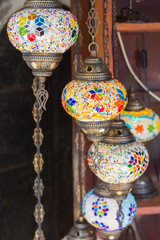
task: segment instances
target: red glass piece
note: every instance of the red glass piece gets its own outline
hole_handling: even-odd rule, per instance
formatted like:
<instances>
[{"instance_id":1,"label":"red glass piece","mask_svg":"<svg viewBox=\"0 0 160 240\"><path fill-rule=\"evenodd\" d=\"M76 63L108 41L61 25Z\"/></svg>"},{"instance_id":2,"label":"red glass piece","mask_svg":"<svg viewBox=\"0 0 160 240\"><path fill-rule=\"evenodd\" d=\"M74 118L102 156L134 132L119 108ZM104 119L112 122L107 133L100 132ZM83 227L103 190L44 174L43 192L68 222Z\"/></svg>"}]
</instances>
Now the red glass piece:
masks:
<instances>
[{"instance_id":1,"label":"red glass piece","mask_svg":"<svg viewBox=\"0 0 160 240\"><path fill-rule=\"evenodd\" d=\"M36 35L32 33L28 33L27 36L28 39L32 42L36 40Z\"/></svg>"}]
</instances>

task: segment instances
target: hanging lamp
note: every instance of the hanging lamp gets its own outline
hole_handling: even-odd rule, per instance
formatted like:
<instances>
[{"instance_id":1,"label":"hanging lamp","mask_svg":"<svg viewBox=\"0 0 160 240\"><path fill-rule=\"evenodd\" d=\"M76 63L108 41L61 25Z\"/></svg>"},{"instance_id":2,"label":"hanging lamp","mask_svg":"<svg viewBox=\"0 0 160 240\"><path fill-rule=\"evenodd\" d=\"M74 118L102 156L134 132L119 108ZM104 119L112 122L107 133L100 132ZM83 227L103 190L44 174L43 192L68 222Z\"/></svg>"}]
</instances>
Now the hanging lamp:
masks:
<instances>
[{"instance_id":1,"label":"hanging lamp","mask_svg":"<svg viewBox=\"0 0 160 240\"><path fill-rule=\"evenodd\" d=\"M144 143L153 139L159 134L160 130L160 119L158 115L152 110L148 108L145 108L144 104L137 98L137 94L135 90L132 87L128 93L128 103L125 109L121 114L121 118L125 121L126 125L131 131L135 138L139 141L144 142Z\"/></svg>"},{"instance_id":2,"label":"hanging lamp","mask_svg":"<svg viewBox=\"0 0 160 240\"><path fill-rule=\"evenodd\" d=\"M107 183L107 188L117 200L121 200L125 199L128 193L133 188L133 182L141 176L144 172L148 166L149 158L148 153L145 147L141 143L136 141L133 136L129 129L125 126L125 122L118 117L113 123L102 142L98 142L98 144L92 144L89 150L88 155L88 163L90 168L95 174L99 178L103 181Z\"/></svg>"},{"instance_id":3,"label":"hanging lamp","mask_svg":"<svg viewBox=\"0 0 160 240\"><path fill-rule=\"evenodd\" d=\"M110 194L107 190L107 184L99 180L96 185L95 188L88 192L84 199L83 204L83 211L85 219L101 233L102 235L107 237L107 239L111 239L111 236L116 237L120 235L125 227L127 227L132 222L136 215L137 207L137 205L134 197L130 192L127 196L127 197L122 203L123 222L124 223L120 224L117 217L117 212L119 208L119 204L115 199L111 198Z\"/></svg>"},{"instance_id":4,"label":"hanging lamp","mask_svg":"<svg viewBox=\"0 0 160 240\"><path fill-rule=\"evenodd\" d=\"M24 8L16 13L10 18L7 26L7 30L8 36L11 42L14 47L22 52L23 58L26 63L32 70L33 75L39 78L40 84L41 82L39 89L36 94L39 106L39 108L45 108L46 102L48 98L48 93L44 88L44 84L47 77L52 75L52 71L57 67L59 63L62 59L63 53L67 50L73 45L77 38L78 34L78 27L77 22L74 16L69 12L65 10L61 9L61 4L56 0L27 0L24 4Z\"/></svg>"},{"instance_id":5,"label":"hanging lamp","mask_svg":"<svg viewBox=\"0 0 160 240\"><path fill-rule=\"evenodd\" d=\"M101 140L104 136L113 120L125 107L127 102L127 96L126 91L124 87L118 80L112 79L111 73L100 57L97 57L97 52L90 49L90 57L86 58L83 65L80 70L76 75L76 79L67 84L63 91L62 96L62 104L67 113L76 119L78 124L83 130L87 135L89 140L93 141L97 140Z\"/></svg>"},{"instance_id":6,"label":"hanging lamp","mask_svg":"<svg viewBox=\"0 0 160 240\"><path fill-rule=\"evenodd\" d=\"M153 139L159 134L160 130L160 119L158 115L152 110L148 108L145 108L144 104L138 99L136 91L132 88L128 91L128 103L126 107L125 111L122 112L121 117L125 122L126 126L131 130L135 138L145 144L149 141ZM133 191L132 191L136 198L137 199L149 199L155 197L158 193L158 192L149 174L147 172L139 178L135 183L134 186Z\"/></svg>"},{"instance_id":7,"label":"hanging lamp","mask_svg":"<svg viewBox=\"0 0 160 240\"><path fill-rule=\"evenodd\" d=\"M96 237L93 230L92 229L83 217L80 217L74 224L74 225L71 229L68 234L64 239L67 240L96 240Z\"/></svg>"},{"instance_id":8,"label":"hanging lamp","mask_svg":"<svg viewBox=\"0 0 160 240\"><path fill-rule=\"evenodd\" d=\"M91 6L88 16L87 22L88 32L91 37L91 42L88 47L90 54L90 56L85 59L84 63L81 68L77 71L76 75L76 79L68 83L64 89L62 95L62 104L67 113L77 120L77 123L86 134L90 141L99 141L103 138L107 131L113 120L125 107L127 103L127 93L125 87L117 80L112 78L112 75L108 68L101 58L97 56L98 51L99 47L95 40L98 33L98 28L100 23L97 12L94 6L95 2L94 0L90 0Z\"/></svg>"}]
</instances>

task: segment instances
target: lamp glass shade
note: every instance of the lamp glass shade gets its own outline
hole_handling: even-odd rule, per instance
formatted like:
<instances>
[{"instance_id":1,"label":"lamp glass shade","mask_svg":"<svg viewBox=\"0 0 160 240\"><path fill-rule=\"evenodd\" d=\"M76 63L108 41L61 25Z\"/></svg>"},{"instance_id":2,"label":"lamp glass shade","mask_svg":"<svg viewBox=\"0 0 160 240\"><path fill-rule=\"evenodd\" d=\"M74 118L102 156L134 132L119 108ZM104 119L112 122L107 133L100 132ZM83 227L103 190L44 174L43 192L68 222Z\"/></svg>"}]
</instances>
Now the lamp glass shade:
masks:
<instances>
[{"instance_id":1,"label":"lamp glass shade","mask_svg":"<svg viewBox=\"0 0 160 240\"><path fill-rule=\"evenodd\" d=\"M62 104L67 113L76 119L80 121L103 121L112 119L116 117L119 113L123 111L127 103L127 93L125 87L117 80L105 81L107 82L99 81L86 81L74 80L67 84L63 91L62 96Z\"/></svg>"},{"instance_id":2,"label":"lamp glass shade","mask_svg":"<svg viewBox=\"0 0 160 240\"><path fill-rule=\"evenodd\" d=\"M160 130L160 119L158 115L152 110L148 108L143 109L145 110L137 111L124 111L121 113L121 117L125 122L126 126L130 129L136 140L143 142L145 142L151 140L157 136L159 134Z\"/></svg>"},{"instance_id":3,"label":"lamp glass shade","mask_svg":"<svg viewBox=\"0 0 160 240\"><path fill-rule=\"evenodd\" d=\"M7 31L9 38L14 47L23 52L36 52L63 53L73 45L77 38L78 32L78 27L77 22L74 16L69 12L65 10L61 9L28 9L30 8L19 11L12 16L8 22Z\"/></svg>"},{"instance_id":4,"label":"lamp glass shade","mask_svg":"<svg viewBox=\"0 0 160 240\"><path fill-rule=\"evenodd\" d=\"M146 148L139 142L135 142L127 144L121 145L110 145L105 143L99 142L96 148L94 144L90 147L88 154L88 163L90 168L98 178L107 183L112 183L116 184L121 183L131 183L133 182L142 175L147 168L148 167L149 159L148 153ZM96 157L97 150L100 155L100 160L99 162L95 164L96 160L95 155Z\"/></svg>"},{"instance_id":5,"label":"lamp glass shade","mask_svg":"<svg viewBox=\"0 0 160 240\"><path fill-rule=\"evenodd\" d=\"M85 218L90 224L96 228L101 229L99 230L112 231L119 230L120 228L119 223L117 219L117 212L119 208L118 202L115 199L111 198L98 196L98 195L94 193L94 189L93 188L85 197L83 203L83 213ZM130 224L136 216L137 208L137 206L136 201L134 197L130 192L122 203L122 211L124 215L124 220L122 226L122 228L124 228Z\"/></svg>"}]
</instances>

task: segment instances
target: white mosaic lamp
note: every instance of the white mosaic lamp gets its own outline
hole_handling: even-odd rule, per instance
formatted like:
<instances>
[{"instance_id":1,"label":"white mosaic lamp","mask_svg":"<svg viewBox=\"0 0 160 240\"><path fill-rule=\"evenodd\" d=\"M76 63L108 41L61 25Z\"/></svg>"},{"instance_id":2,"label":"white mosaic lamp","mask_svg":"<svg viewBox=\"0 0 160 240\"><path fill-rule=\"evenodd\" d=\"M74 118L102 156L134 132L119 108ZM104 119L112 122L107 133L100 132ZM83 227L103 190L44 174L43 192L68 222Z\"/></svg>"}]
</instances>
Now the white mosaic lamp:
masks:
<instances>
[{"instance_id":1,"label":"white mosaic lamp","mask_svg":"<svg viewBox=\"0 0 160 240\"><path fill-rule=\"evenodd\" d=\"M97 229L102 231L104 234L104 232L108 232L108 234L112 232L119 232L130 224L131 224L133 220L136 216L137 206L136 201L134 197L131 193L128 194L126 199L122 201L122 203L123 223L119 225L119 222L117 218L117 212L119 208L119 206L118 202L114 199L110 197L109 193L106 192L107 185L103 182L99 181L96 186L94 190L93 188L85 197L83 203L83 213L86 220L93 226Z\"/></svg>"}]
</instances>

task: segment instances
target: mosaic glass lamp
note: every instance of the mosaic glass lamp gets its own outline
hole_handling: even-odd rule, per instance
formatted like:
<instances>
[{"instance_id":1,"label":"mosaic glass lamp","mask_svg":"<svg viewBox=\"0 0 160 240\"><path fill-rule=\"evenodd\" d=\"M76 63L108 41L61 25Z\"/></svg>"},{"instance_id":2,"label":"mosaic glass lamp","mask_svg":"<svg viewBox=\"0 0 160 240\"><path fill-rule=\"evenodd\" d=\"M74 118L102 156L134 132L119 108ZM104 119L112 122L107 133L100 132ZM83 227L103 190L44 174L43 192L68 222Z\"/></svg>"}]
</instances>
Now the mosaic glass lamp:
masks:
<instances>
[{"instance_id":1,"label":"mosaic glass lamp","mask_svg":"<svg viewBox=\"0 0 160 240\"><path fill-rule=\"evenodd\" d=\"M144 104L137 98L137 93L132 87L128 93L128 103L126 107L125 111L122 112L121 117L125 122L132 132L135 138L145 144L147 142L153 139L159 134L160 128L160 119L158 115L152 110L148 108L145 108ZM133 190L133 194L135 195L136 199L149 199L155 197L158 193L158 192L151 178L148 173L145 173L135 182Z\"/></svg>"},{"instance_id":2,"label":"mosaic glass lamp","mask_svg":"<svg viewBox=\"0 0 160 240\"><path fill-rule=\"evenodd\" d=\"M39 77L41 84L42 90L45 78L52 75L52 71L57 67L62 58L63 53L73 45L77 38L78 32L78 27L77 22L74 16L69 12L61 8L61 4L56 0L27 0L24 4L24 8L16 13L10 18L7 26L7 30L8 36L10 40L14 47L22 52L23 58L27 64L32 70L34 76ZM42 99L44 96L42 94Z\"/></svg>"},{"instance_id":3,"label":"mosaic glass lamp","mask_svg":"<svg viewBox=\"0 0 160 240\"><path fill-rule=\"evenodd\" d=\"M103 236L108 235L108 236L112 235L121 234L121 231L130 224L136 216L137 206L134 196L130 193L128 194L126 199L122 201L123 222L120 226L118 219L117 218L117 212L119 208L119 204L118 203L115 199L111 198L110 194L106 191L107 186L106 183L102 182L103 181L98 181L95 188L90 191L85 197L83 203L83 211L85 219L93 226L102 233Z\"/></svg>"},{"instance_id":4,"label":"mosaic glass lamp","mask_svg":"<svg viewBox=\"0 0 160 240\"><path fill-rule=\"evenodd\" d=\"M144 173L148 166L149 158L147 150L144 145L136 141L130 131L125 125L124 120L116 119L109 130L105 137L105 138L102 142L98 142L97 145L93 144L90 148L88 154L88 163L90 168L95 174L99 178L103 181L107 183L108 189L118 198L122 200L126 197L127 194L131 189L134 181L137 179Z\"/></svg>"},{"instance_id":5,"label":"mosaic glass lamp","mask_svg":"<svg viewBox=\"0 0 160 240\"><path fill-rule=\"evenodd\" d=\"M152 110L148 108L145 108L144 106L137 97L137 95L133 88L132 87L128 93L128 103L125 109L121 114L121 118L125 121L126 125L131 131L136 139L137 140L142 142L146 142L151 140L157 136L159 134L160 130L160 119L158 115Z\"/></svg>"},{"instance_id":6,"label":"mosaic glass lamp","mask_svg":"<svg viewBox=\"0 0 160 240\"><path fill-rule=\"evenodd\" d=\"M86 58L80 70L76 75L76 79L68 83L64 89L62 95L62 104L64 108L68 114L75 118L80 126L88 136L89 140L93 141L98 139L105 134L108 128L113 121L114 118L125 108L127 101L127 95L126 90L122 84L116 79L112 79L112 75L106 65L103 63L101 58L97 57L96 51L90 50L90 57Z\"/></svg>"}]
</instances>

